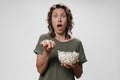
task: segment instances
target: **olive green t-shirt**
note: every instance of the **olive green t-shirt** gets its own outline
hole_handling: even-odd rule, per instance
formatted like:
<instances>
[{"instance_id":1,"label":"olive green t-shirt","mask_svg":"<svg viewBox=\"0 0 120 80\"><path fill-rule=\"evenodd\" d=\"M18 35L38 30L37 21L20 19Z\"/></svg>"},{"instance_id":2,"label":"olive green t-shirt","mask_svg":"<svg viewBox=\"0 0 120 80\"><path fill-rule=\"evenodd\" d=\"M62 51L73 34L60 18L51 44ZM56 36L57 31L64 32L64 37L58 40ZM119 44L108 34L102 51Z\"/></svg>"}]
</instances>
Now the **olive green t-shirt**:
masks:
<instances>
[{"instance_id":1,"label":"olive green t-shirt","mask_svg":"<svg viewBox=\"0 0 120 80\"><path fill-rule=\"evenodd\" d=\"M49 58L48 65L44 73L40 74L39 80L75 80L73 71L71 70L73 69L67 69L61 66L59 61L58 58L57 51L60 50L58 51L63 51L68 52L66 51L74 52L74 51L78 53L79 53L79 57L78 59L80 60L80 64L81 64L87 61L86 56L85 58L84 50L82 44L80 40L76 38L74 38L71 40L67 42L61 42L56 39L51 37L47 34L42 34L40 37L38 42L34 50L35 53L38 54L42 54L43 52L43 48L40 44L41 41L46 39L51 40L53 40L54 41L56 45L54 49L53 49Z\"/></svg>"}]
</instances>

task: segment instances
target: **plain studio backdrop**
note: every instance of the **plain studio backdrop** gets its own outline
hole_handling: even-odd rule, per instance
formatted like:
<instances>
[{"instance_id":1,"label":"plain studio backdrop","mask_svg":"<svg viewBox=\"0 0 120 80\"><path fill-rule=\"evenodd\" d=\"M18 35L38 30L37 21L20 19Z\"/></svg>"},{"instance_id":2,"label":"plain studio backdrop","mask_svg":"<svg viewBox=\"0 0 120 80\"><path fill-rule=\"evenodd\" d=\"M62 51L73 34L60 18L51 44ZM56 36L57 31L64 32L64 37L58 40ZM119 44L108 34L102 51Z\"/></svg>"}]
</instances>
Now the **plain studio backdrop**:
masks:
<instances>
[{"instance_id":1,"label":"plain studio backdrop","mask_svg":"<svg viewBox=\"0 0 120 80\"><path fill-rule=\"evenodd\" d=\"M62 3L66 5L71 9L73 16L73 20L75 24L73 29L72 31L74 36L78 38L82 41L85 51L86 56L88 60L89 61L84 64L83 65L84 69L84 73L81 78L82 79L75 79L78 80L120 80L120 26L120 1L118 0L0 0L0 80L38 80L39 75L36 69L36 56L33 52L34 49L41 34L48 32L46 19L49 8L54 4L58 3Z\"/></svg>"}]
</instances>

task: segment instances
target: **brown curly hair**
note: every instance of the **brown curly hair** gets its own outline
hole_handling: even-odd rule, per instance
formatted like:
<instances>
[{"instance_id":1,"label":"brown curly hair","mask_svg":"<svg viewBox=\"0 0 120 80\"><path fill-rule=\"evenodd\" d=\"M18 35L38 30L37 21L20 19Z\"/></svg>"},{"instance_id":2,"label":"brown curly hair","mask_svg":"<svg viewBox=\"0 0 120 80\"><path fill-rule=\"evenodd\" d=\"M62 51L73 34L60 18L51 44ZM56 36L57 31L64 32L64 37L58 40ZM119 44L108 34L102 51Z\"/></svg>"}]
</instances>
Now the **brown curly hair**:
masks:
<instances>
[{"instance_id":1,"label":"brown curly hair","mask_svg":"<svg viewBox=\"0 0 120 80\"><path fill-rule=\"evenodd\" d=\"M54 32L54 29L52 25L52 12L56 9L61 8L65 10L67 17L67 24L65 32L65 37L66 39L70 39L72 37L68 34L70 33L71 34L73 33L71 31L73 27L73 20L72 22L73 16L72 18L71 10L66 6L62 4L56 4L54 5L50 8L50 9L48 13L47 19L48 25L49 33L51 37L55 37L56 36Z\"/></svg>"}]
</instances>

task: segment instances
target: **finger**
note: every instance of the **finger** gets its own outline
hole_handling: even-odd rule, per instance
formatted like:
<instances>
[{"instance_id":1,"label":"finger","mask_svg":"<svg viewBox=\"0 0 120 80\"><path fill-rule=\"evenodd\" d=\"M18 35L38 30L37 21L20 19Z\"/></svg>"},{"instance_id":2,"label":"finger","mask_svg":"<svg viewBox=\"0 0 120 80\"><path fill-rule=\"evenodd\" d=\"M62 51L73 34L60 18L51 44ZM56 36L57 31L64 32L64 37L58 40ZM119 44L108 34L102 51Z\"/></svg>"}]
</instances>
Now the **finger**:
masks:
<instances>
[{"instance_id":1,"label":"finger","mask_svg":"<svg viewBox=\"0 0 120 80\"><path fill-rule=\"evenodd\" d=\"M52 41L53 45L54 48L56 45L54 41Z\"/></svg>"},{"instance_id":2,"label":"finger","mask_svg":"<svg viewBox=\"0 0 120 80\"><path fill-rule=\"evenodd\" d=\"M41 45L43 46L44 42L45 41L41 41L40 44Z\"/></svg>"},{"instance_id":3,"label":"finger","mask_svg":"<svg viewBox=\"0 0 120 80\"><path fill-rule=\"evenodd\" d=\"M78 59L76 61L77 63L80 62Z\"/></svg>"},{"instance_id":4,"label":"finger","mask_svg":"<svg viewBox=\"0 0 120 80\"><path fill-rule=\"evenodd\" d=\"M40 42L40 45L44 46L43 47L47 46L46 40L44 40Z\"/></svg>"},{"instance_id":5,"label":"finger","mask_svg":"<svg viewBox=\"0 0 120 80\"><path fill-rule=\"evenodd\" d=\"M66 64L61 63L61 66L67 68L67 69L72 68Z\"/></svg>"},{"instance_id":6,"label":"finger","mask_svg":"<svg viewBox=\"0 0 120 80\"><path fill-rule=\"evenodd\" d=\"M69 65L65 64L64 63L64 67L69 69L71 67Z\"/></svg>"},{"instance_id":7,"label":"finger","mask_svg":"<svg viewBox=\"0 0 120 80\"><path fill-rule=\"evenodd\" d=\"M41 41L40 44L41 46L43 43L43 41Z\"/></svg>"},{"instance_id":8,"label":"finger","mask_svg":"<svg viewBox=\"0 0 120 80\"><path fill-rule=\"evenodd\" d=\"M54 47L53 42L51 39L50 42L51 48L53 48Z\"/></svg>"},{"instance_id":9,"label":"finger","mask_svg":"<svg viewBox=\"0 0 120 80\"><path fill-rule=\"evenodd\" d=\"M75 67L75 64L70 64L70 67L73 68Z\"/></svg>"},{"instance_id":10,"label":"finger","mask_svg":"<svg viewBox=\"0 0 120 80\"><path fill-rule=\"evenodd\" d=\"M43 45L44 47L48 45L48 43L45 39L43 42Z\"/></svg>"},{"instance_id":11,"label":"finger","mask_svg":"<svg viewBox=\"0 0 120 80\"><path fill-rule=\"evenodd\" d=\"M51 47L54 48L55 46L55 42L51 40Z\"/></svg>"},{"instance_id":12,"label":"finger","mask_svg":"<svg viewBox=\"0 0 120 80\"><path fill-rule=\"evenodd\" d=\"M65 65L61 63L61 66L63 66Z\"/></svg>"},{"instance_id":13,"label":"finger","mask_svg":"<svg viewBox=\"0 0 120 80\"><path fill-rule=\"evenodd\" d=\"M49 42L51 41L47 42L48 47L46 48L50 49L51 47L51 42Z\"/></svg>"},{"instance_id":14,"label":"finger","mask_svg":"<svg viewBox=\"0 0 120 80\"><path fill-rule=\"evenodd\" d=\"M55 46L55 42L52 40L50 40L51 44L51 47L54 48Z\"/></svg>"}]
</instances>

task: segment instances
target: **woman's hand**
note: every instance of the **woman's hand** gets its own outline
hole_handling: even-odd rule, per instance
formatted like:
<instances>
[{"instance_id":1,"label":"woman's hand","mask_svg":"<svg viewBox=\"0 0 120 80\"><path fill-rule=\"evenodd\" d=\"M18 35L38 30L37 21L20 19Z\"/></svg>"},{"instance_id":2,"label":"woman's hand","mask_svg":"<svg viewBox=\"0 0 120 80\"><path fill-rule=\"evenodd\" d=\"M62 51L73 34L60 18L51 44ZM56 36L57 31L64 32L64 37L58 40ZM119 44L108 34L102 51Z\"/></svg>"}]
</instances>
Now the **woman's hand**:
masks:
<instances>
[{"instance_id":1,"label":"woman's hand","mask_svg":"<svg viewBox=\"0 0 120 80\"><path fill-rule=\"evenodd\" d=\"M45 51L49 53L51 52L51 51L55 46L55 42L51 40L46 40L48 39L42 41L41 40L40 45L42 45Z\"/></svg>"},{"instance_id":2,"label":"woman's hand","mask_svg":"<svg viewBox=\"0 0 120 80\"><path fill-rule=\"evenodd\" d=\"M75 64L63 64L63 63L60 65L68 69L70 68L74 69L78 64L79 60L78 61L77 59Z\"/></svg>"},{"instance_id":3,"label":"woman's hand","mask_svg":"<svg viewBox=\"0 0 120 80\"><path fill-rule=\"evenodd\" d=\"M82 65L83 64L78 64L79 60L78 61L77 59L75 64L68 64L70 65L66 64L62 64L60 65L68 69L72 69L74 74L76 77L76 78L80 78L83 72Z\"/></svg>"}]
</instances>

